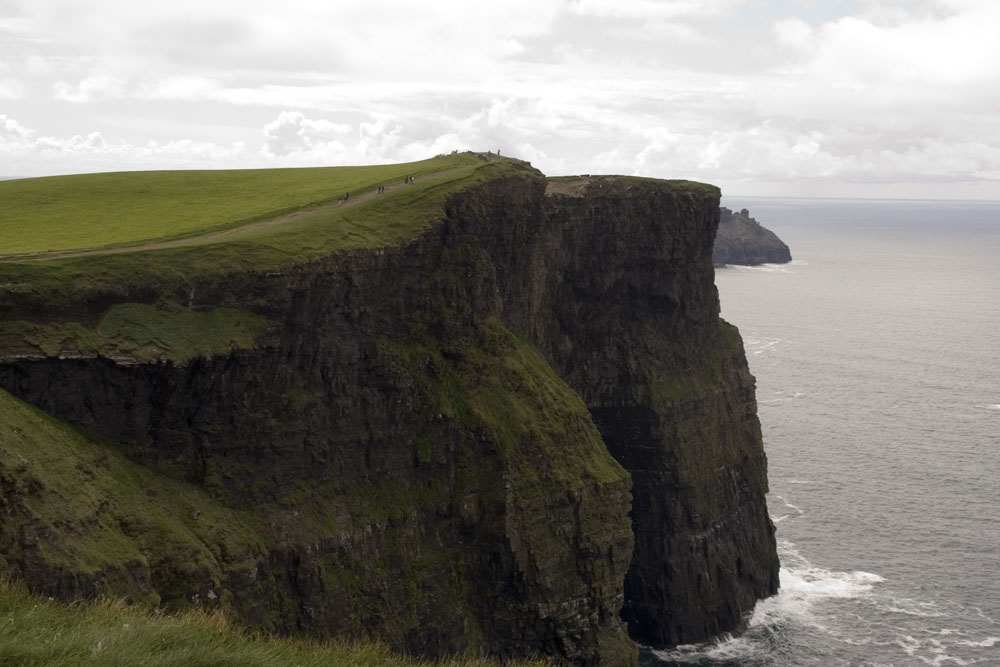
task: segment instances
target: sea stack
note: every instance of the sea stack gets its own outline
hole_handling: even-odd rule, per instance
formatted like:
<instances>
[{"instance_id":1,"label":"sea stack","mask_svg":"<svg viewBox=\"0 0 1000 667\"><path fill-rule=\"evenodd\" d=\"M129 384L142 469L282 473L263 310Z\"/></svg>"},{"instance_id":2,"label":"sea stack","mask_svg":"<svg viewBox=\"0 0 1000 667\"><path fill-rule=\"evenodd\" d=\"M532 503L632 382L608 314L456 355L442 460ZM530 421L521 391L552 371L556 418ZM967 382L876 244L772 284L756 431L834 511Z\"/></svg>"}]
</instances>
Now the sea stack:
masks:
<instances>
[{"instance_id":1,"label":"sea stack","mask_svg":"<svg viewBox=\"0 0 1000 667\"><path fill-rule=\"evenodd\" d=\"M720 207L720 219L713 251L713 263L717 266L729 264L740 265L756 265L768 263L786 263L791 261L790 249L775 233L761 225L745 208L737 212L725 207Z\"/></svg>"}]
</instances>

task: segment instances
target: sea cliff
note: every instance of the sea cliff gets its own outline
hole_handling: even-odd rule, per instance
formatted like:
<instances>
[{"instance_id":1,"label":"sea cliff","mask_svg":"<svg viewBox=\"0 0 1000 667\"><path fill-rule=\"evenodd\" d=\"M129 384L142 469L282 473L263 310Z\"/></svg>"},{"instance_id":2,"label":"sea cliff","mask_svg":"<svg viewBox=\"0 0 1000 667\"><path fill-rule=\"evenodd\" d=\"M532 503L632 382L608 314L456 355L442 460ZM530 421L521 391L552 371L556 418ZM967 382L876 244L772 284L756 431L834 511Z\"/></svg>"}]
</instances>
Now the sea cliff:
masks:
<instances>
[{"instance_id":1,"label":"sea cliff","mask_svg":"<svg viewBox=\"0 0 1000 667\"><path fill-rule=\"evenodd\" d=\"M6 282L0 300L0 402L7 423L0 435L0 572L25 581L34 592L59 598L125 596L170 608L221 607L245 624L280 633L379 639L397 650L429 657L469 651L507 658L542 655L577 664L636 664L635 641L659 646L696 641L741 628L756 600L777 591L775 540L765 503L766 469L751 377L737 330L721 320L710 255L718 218L719 190L696 183L617 177L551 179L520 165L448 194L434 224L402 242L333 252L265 271L251 268L185 276L183 281L95 283L79 294L59 292L56 312L29 282ZM153 322L156 335L135 334Z\"/></svg>"}]
</instances>

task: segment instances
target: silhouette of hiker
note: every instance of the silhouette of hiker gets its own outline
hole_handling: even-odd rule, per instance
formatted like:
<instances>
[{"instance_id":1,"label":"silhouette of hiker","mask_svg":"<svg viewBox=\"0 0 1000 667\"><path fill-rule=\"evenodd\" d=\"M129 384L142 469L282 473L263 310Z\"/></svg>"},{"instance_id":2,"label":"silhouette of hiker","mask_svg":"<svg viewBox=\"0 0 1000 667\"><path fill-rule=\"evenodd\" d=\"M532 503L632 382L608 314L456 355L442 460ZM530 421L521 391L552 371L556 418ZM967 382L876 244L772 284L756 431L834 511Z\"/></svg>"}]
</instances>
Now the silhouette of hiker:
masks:
<instances>
[{"instance_id":1,"label":"silhouette of hiker","mask_svg":"<svg viewBox=\"0 0 1000 667\"><path fill-rule=\"evenodd\" d=\"M349 200L350 194L351 193L347 192L345 194L344 200L347 201Z\"/></svg>"}]
</instances>

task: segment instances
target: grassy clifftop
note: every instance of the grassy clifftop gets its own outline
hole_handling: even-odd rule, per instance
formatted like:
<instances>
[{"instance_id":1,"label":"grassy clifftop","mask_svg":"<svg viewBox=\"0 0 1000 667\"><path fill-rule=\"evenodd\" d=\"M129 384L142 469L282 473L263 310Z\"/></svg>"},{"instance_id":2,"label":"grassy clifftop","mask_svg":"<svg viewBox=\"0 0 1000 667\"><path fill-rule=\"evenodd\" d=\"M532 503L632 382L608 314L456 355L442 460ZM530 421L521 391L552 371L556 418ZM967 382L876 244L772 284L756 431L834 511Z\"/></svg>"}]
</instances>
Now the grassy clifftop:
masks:
<instances>
[{"instance_id":1,"label":"grassy clifftop","mask_svg":"<svg viewBox=\"0 0 1000 667\"><path fill-rule=\"evenodd\" d=\"M538 175L528 164L487 154L457 153L411 163L373 166L258 170L130 172L37 178L0 183L0 357L15 358L102 356L133 361L168 359L182 364L192 358L254 347L270 324L253 313L231 309L191 310L195 286L203 279L227 281L233 275L276 271L348 250L396 245L415 238L443 216L447 197L475 184L512 175Z\"/></svg>"},{"instance_id":2,"label":"grassy clifftop","mask_svg":"<svg viewBox=\"0 0 1000 667\"><path fill-rule=\"evenodd\" d=\"M482 154L460 153L413 163L367 167L191 172L138 172L41 178L0 183L0 304L10 296L48 306L72 301L81 294L127 291L129 287L144 287L160 292L186 285L199 276L272 270L316 259L339 251L395 245L412 239L442 217L445 201L452 194L481 182L512 175L539 174L524 162Z\"/></svg>"},{"instance_id":3,"label":"grassy clifftop","mask_svg":"<svg viewBox=\"0 0 1000 667\"><path fill-rule=\"evenodd\" d=\"M67 251L136 244L147 240L192 235L342 198L347 193L359 195L375 186L412 175L420 177L447 170L468 169L477 163L467 154L443 156L414 163L367 166L289 169L117 172L48 177L0 182L0 198L4 203L0 218L0 254L7 255Z\"/></svg>"}]
</instances>

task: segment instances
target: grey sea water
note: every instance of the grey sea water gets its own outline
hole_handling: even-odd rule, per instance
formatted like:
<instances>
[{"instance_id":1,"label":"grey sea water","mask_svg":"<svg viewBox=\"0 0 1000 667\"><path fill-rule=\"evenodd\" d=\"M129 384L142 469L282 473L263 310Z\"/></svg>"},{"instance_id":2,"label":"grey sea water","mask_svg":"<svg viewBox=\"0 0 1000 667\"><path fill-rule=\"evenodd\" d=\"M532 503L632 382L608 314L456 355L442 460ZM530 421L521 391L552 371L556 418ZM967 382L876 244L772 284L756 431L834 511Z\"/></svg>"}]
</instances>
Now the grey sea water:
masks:
<instances>
[{"instance_id":1,"label":"grey sea water","mask_svg":"<svg viewBox=\"0 0 1000 667\"><path fill-rule=\"evenodd\" d=\"M735 199L723 203L734 208L745 208L789 243L795 260L790 265L716 270L723 316L741 328L754 375L770 471L769 508L775 522L781 559L781 593L757 606L747 634L711 644L656 653L662 662L689 665L1000 665L1000 203L951 202Z\"/></svg>"}]
</instances>

